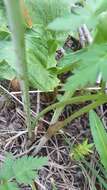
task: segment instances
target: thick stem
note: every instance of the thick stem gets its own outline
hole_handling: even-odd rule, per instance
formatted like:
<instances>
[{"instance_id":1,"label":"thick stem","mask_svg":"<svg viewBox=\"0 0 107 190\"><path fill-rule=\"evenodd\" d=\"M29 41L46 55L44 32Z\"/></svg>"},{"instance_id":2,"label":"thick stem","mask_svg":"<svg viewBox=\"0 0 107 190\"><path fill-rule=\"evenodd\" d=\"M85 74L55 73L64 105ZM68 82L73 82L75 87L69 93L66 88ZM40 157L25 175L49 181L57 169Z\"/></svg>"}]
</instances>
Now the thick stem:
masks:
<instances>
[{"instance_id":1,"label":"thick stem","mask_svg":"<svg viewBox=\"0 0 107 190\"><path fill-rule=\"evenodd\" d=\"M47 134L46 135L50 138L58 132L56 131L59 131L61 129L73 120L78 117L85 113L89 112L90 110L95 108L106 102L107 102L107 96L105 97L100 100L98 100L90 104L89 105L82 108L78 111L73 114L69 117L63 121L60 121L55 124L54 125L49 127L47 131Z\"/></svg>"},{"instance_id":2,"label":"thick stem","mask_svg":"<svg viewBox=\"0 0 107 190\"><path fill-rule=\"evenodd\" d=\"M62 106L64 108L66 105L71 104L82 102L96 100L103 99L101 98L105 95L101 94L96 94L98 95L89 95L74 97L70 98L67 100L57 103L54 104L49 106L39 113L38 116L37 116L35 121L33 122L38 122L38 121L40 118L41 117L45 114L51 110L56 109L54 108L58 108L59 111L61 109L62 112Z\"/></svg>"},{"instance_id":3,"label":"thick stem","mask_svg":"<svg viewBox=\"0 0 107 190\"><path fill-rule=\"evenodd\" d=\"M28 129L29 137L31 138L32 135L31 130L30 112L30 108L29 93L28 80L27 69L27 65L25 51L24 33L24 21L22 15L22 13L20 5L20 0L4 0L5 6L6 6L7 14L11 31L12 32L11 34L13 42L15 55L16 59L15 63L16 69L20 83L21 88L22 92L22 98L24 105L24 109L26 117L26 124Z\"/></svg>"},{"instance_id":4,"label":"thick stem","mask_svg":"<svg viewBox=\"0 0 107 190\"><path fill-rule=\"evenodd\" d=\"M64 106L63 106L59 108L56 108L56 109L52 118L51 123L51 124L55 124L58 120L59 116L61 115L62 111L64 108ZM72 93L70 92L65 92L65 93L60 101L61 102L64 100L66 100L72 96Z\"/></svg>"},{"instance_id":5,"label":"thick stem","mask_svg":"<svg viewBox=\"0 0 107 190\"><path fill-rule=\"evenodd\" d=\"M102 96L102 99L100 99L90 104L89 105L82 108L77 112L74 113L69 117L63 121L60 121L54 124L49 127L46 133L41 139L40 143L37 146L35 152L34 150L34 155L36 155L41 149L46 142L61 129L76 118L80 116L85 113L89 112L90 110L95 108L106 102L107 102L107 97L105 94L103 98Z\"/></svg>"}]
</instances>

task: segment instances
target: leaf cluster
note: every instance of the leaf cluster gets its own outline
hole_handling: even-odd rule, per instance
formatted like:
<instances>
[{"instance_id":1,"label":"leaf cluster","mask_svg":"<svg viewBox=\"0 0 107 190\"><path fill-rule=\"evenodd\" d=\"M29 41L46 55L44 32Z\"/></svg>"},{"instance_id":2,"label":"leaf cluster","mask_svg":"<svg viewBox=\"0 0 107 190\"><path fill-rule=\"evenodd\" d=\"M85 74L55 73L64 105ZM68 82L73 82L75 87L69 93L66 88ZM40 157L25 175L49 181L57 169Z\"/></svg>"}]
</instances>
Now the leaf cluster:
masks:
<instances>
[{"instance_id":1,"label":"leaf cluster","mask_svg":"<svg viewBox=\"0 0 107 190\"><path fill-rule=\"evenodd\" d=\"M93 153L92 149L94 144L90 143L92 144L88 144L88 139L87 139L85 140L84 140L82 144L78 144L78 145L74 147L70 154L70 157L74 159L74 160L78 160L77 161L82 159L86 156L87 156L91 153Z\"/></svg>"},{"instance_id":2,"label":"leaf cluster","mask_svg":"<svg viewBox=\"0 0 107 190\"><path fill-rule=\"evenodd\" d=\"M47 158L45 157L36 157L28 156L30 157L25 156L21 158L15 159L14 158L11 154L7 154L5 161L2 166L0 172L0 178L1 182L0 189L5 190L18 190L18 186L17 183L20 184L22 184L31 185L34 179L38 177L38 171L42 166L47 164Z\"/></svg>"},{"instance_id":3,"label":"leaf cluster","mask_svg":"<svg viewBox=\"0 0 107 190\"><path fill-rule=\"evenodd\" d=\"M83 8L79 8L84 10L87 9L93 13L91 15L93 21L95 16L97 21L95 26L94 24L94 28L92 24L91 25L92 34L93 38L93 42L92 45L89 45L83 49L76 52L69 53L64 56L60 62L58 66L60 68L58 68L60 73L66 71L72 71L73 75L69 78L67 82L64 86L64 90L73 92L74 91L78 88L83 88L88 85L94 85L96 81L99 73L100 73L104 82L106 82L107 80L106 70L107 68L107 63L106 65L107 57L107 30L106 28L107 12L104 11L107 10L107 3L106 1L102 1L98 0L100 1L86 1ZM80 13L80 18L78 14L73 16L76 17L81 20L81 15ZM80 21L83 23L87 23L88 27L89 26L87 21ZM74 18L73 21L77 23ZM84 19L86 19L85 16L84 14ZM60 24L57 25L60 27ZM75 27L77 29L76 24Z\"/></svg>"}]
</instances>

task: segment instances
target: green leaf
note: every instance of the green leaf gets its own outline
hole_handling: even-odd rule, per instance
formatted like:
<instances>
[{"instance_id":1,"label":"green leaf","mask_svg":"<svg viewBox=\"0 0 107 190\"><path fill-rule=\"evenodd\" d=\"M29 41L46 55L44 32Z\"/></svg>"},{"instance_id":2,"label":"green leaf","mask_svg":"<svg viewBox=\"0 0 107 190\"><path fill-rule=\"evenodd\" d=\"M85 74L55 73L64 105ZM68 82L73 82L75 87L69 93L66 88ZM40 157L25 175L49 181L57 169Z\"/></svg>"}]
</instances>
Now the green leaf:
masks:
<instances>
[{"instance_id":1,"label":"green leaf","mask_svg":"<svg viewBox=\"0 0 107 190\"><path fill-rule=\"evenodd\" d=\"M94 38L94 42L98 43L102 43L107 42L107 26L106 28L107 24L107 10L105 13L104 11L101 15L100 13L98 24L96 28L95 37Z\"/></svg>"},{"instance_id":2,"label":"green leaf","mask_svg":"<svg viewBox=\"0 0 107 190\"><path fill-rule=\"evenodd\" d=\"M105 0L99 0L97 1L96 2L97 6L95 14L100 14L105 11L107 10L107 1Z\"/></svg>"},{"instance_id":3,"label":"green leaf","mask_svg":"<svg viewBox=\"0 0 107 190\"><path fill-rule=\"evenodd\" d=\"M96 26L97 22L97 16L94 16L93 11L88 8L86 4L84 7L72 7L71 5L71 13L69 13L66 15L61 16L63 17L59 17L52 21L48 26L49 29L55 31L76 31L78 28L79 27L84 24L87 23L88 27L91 27L92 30L93 26Z\"/></svg>"},{"instance_id":4,"label":"green leaf","mask_svg":"<svg viewBox=\"0 0 107 190\"><path fill-rule=\"evenodd\" d=\"M17 187L16 183L12 182L8 182L2 185L0 185L0 190L19 190L18 185Z\"/></svg>"},{"instance_id":5,"label":"green leaf","mask_svg":"<svg viewBox=\"0 0 107 190\"><path fill-rule=\"evenodd\" d=\"M73 156L73 159L78 160L85 159L83 158L93 152L92 149L94 144L90 143L92 144L88 144L88 139L84 140L82 144L79 144L73 148L72 152L70 154L71 159Z\"/></svg>"},{"instance_id":6,"label":"green leaf","mask_svg":"<svg viewBox=\"0 0 107 190\"><path fill-rule=\"evenodd\" d=\"M10 33L6 27L4 26L5 27L0 27L0 40L9 39L10 35Z\"/></svg>"},{"instance_id":7,"label":"green leaf","mask_svg":"<svg viewBox=\"0 0 107 190\"><path fill-rule=\"evenodd\" d=\"M94 111L90 111L89 116L90 125L92 134L96 148L100 156L101 161L104 166L107 172L107 134L101 121L97 115Z\"/></svg>"},{"instance_id":8,"label":"green leaf","mask_svg":"<svg viewBox=\"0 0 107 190\"><path fill-rule=\"evenodd\" d=\"M2 62L4 60L10 64L10 67L11 65L14 69L15 68L14 64L15 58L14 53L14 49L11 42L4 39L5 40L1 40L0 43L0 62Z\"/></svg>"},{"instance_id":9,"label":"green leaf","mask_svg":"<svg viewBox=\"0 0 107 190\"><path fill-rule=\"evenodd\" d=\"M47 158L45 157L37 158L37 157L35 158L31 156L29 157L25 156L16 160L15 161L13 165L14 176L19 183L30 184L32 183L32 181L35 177L37 173L36 174L35 169L37 170L41 168L42 166L47 164Z\"/></svg>"},{"instance_id":10,"label":"green leaf","mask_svg":"<svg viewBox=\"0 0 107 190\"><path fill-rule=\"evenodd\" d=\"M0 170L0 179L3 180L8 180L14 177L14 174L12 170L13 165L14 161L13 156L11 154L7 154L5 161L2 166Z\"/></svg>"},{"instance_id":11,"label":"green leaf","mask_svg":"<svg viewBox=\"0 0 107 190\"><path fill-rule=\"evenodd\" d=\"M10 67L7 62L3 61L1 62L0 63L0 79L4 79L11 80L15 78L16 74L15 70Z\"/></svg>"},{"instance_id":12,"label":"green leaf","mask_svg":"<svg viewBox=\"0 0 107 190\"><path fill-rule=\"evenodd\" d=\"M40 37L38 38L31 35L27 35L26 38L26 46L27 56L29 80L31 85L35 88L37 88L41 90L47 91L49 90L53 90L59 83L59 81L56 74L53 73L53 74L48 70L48 66L50 68L54 66L52 65L57 66L55 65L56 63L55 58L49 60L50 57L48 53L48 48L47 39L42 38Z\"/></svg>"},{"instance_id":13,"label":"green leaf","mask_svg":"<svg viewBox=\"0 0 107 190\"><path fill-rule=\"evenodd\" d=\"M39 38L35 38L34 36L30 35L28 36L27 34L26 41L26 50L27 56L28 70L28 74L30 85L41 90L47 91L52 90L59 84L59 81L56 74L53 73L53 74L47 69L48 65L48 63L50 68L53 67L53 64L54 63L54 67L56 63L54 58L54 60L53 59L49 60L48 51L48 50L47 46L44 46L44 41L43 41ZM2 62L4 60L9 64L10 68L8 66L8 71L11 71L12 76L7 72L8 73L4 73L4 77L2 72L2 76L4 79L5 77L9 79L9 75L11 80L14 74L13 72L15 69L16 73L18 72L16 67L14 63L15 63L15 58L13 49L11 41L3 40L1 41L0 42L0 62ZM52 61L54 62L52 64L50 61Z\"/></svg>"},{"instance_id":14,"label":"green leaf","mask_svg":"<svg viewBox=\"0 0 107 190\"><path fill-rule=\"evenodd\" d=\"M28 6L28 10L30 11L30 14L32 18L34 24L44 25L43 26L45 27L56 18L63 15L67 14L70 10L70 5L72 1L70 0L58 0L60 1L54 0L34 0L36 1L32 0L27 0L25 1L27 6Z\"/></svg>"},{"instance_id":15,"label":"green leaf","mask_svg":"<svg viewBox=\"0 0 107 190\"><path fill-rule=\"evenodd\" d=\"M40 63L36 58L36 54L35 56L34 53L29 53L28 62L29 66L28 64L29 80L30 82L33 87L36 88L40 89L45 91L52 90L58 85L59 81L57 78L58 77L54 74L52 74L41 64Z\"/></svg>"},{"instance_id":16,"label":"green leaf","mask_svg":"<svg viewBox=\"0 0 107 190\"><path fill-rule=\"evenodd\" d=\"M83 4L85 6L81 7L77 6L78 7L72 6L73 2L72 1L71 8L71 13L69 12L65 15L59 17L59 16L50 23L49 22L48 28L54 31L75 31L83 24L87 24L89 28L94 29L98 22L98 17L103 11L107 10L107 1L105 0L86 0L88 1L84 1Z\"/></svg>"},{"instance_id":17,"label":"green leaf","mask_svg":"<svg viewBox=\"0 0 107 190\"><path fill-rule=\"evenodd\" d=\"M97 78L98 74L98 70L96 65L92 67L90 67L90 66L80 71L75 72L75 74L68 79L67 83L65 83L64 88L66 92L68 90L73 92L76 90L78 89L76 88L80 88L80 89L88 85L88 86L94 84Z\"/></svg>"},{"instance_id":18,"label":"green leaf","mask_svg":"<svg viewBox=\"0 0 107 190\"><path fill-rule=\"evenodd\" d=\"M82 88L86 86L87 85L91 84L91 85L95 83L97 79L99 73L103 74L102 75L102 79L105 81L107 81L107 73L106 75L107 65L106 63L107 59L107 45L106 43L99 45L94 44L83 50L81 50L76 53L71 54L69 57L69 62L68 66L70 71L70 64L72 68L73 60L76 65L75 69L73 71L74 74L70 77L68 79L64 86L64 88L65 90L74 91L78 88ZM71 55L71 63L70 61L70 57Z\"/></svg>"},{"instance_id":19,"label":"green leaf","mask_svg":"<svg viewBox=\"0 0 107 190\"><path fill-rule=\"evenodd\" d=\"M61 45L67 37L68 33L60 32L54 32L47 28L48 24L52 22L52 21L58 17L60 17L64 15L66 15L70 12L70 8L72 1L73 0L58 0L60 1L54 0L34 0L26 0L25 2L28 7L28 9L33 21L33 25L36 31L40 32L43 39L44 35L47 39L47 40L51 39L58 40L59 44Z\"/></svg>"},{"instance_id":20,"label":"green leaf","mask_svg":"<svg viewBox=\"0 0 107 190\"><path fill-rule=\"evenodd\" d=\"M4 184L2 185L3 189L5 186L5 190L13 190L11 188L13 184L14 190L18 189L17 188L14 183L8 183L8 180L15 178L17 182L27 184L31 184L33 179L36 177L37 177L37 170L42 169L40 168L44 166L42 165L46 165L48 161L46 157L35 157L35 158L31 156L29 157L25 156L21 158L15 159L14 158L11 154L7 154L6 157L5 161L2 166L0 172L0 180L6 184Z\"/></svg>"},{"instance_id":21,"label":"green leaf","mask_svg":"<svg viewBox=\"0 0 107 190\"><path fill-rule=\"evenodd\" d=\"M5 12L7 12L5 10L3 1L1 0L0 3L0 28L2 26L6 26L7 22L6 21L6 16Z\"/></svg>"},{"instance_id":22,"label":"green leaf","mask_svg":"<svg viewBox=\"0 0 107 190\"><path fill-rule=\"evenodd\" d=\"M68 71L72 71L73 67L75 70L80 60L80 58L79 54L80 54L85 50L80 50L76 52L71 52L66 54L66 52L64 56L65 57L63 57L59 60L57 68L58 72L58 73L62 73Z\"/></svg>"},{"instance_id":23,"label":"green leaf","mask_svg":"<svg viewBox=\"0 0 107 190\"><path fill-rule=\"evenodd\" d=\"M48 54L51 55L56 54L55 53L57 48L57 44L58 45L56 40L52 39L51 39L47 41L48 47ZM56 55L54 55L54 56L55 56Z\"/></svg>"},{"instance_id":24,"label":"green leaf","mask_svg":"<svg viewBox=\"0 0 107 190\"><path fill-rule=\"evenodd\" d=\"M71 31L72 21L71 23L72 18L69 14L68 16L64 17L57 18L52 22L48 25L48 29L55 31Z\"/></svg>"}]
</instances>

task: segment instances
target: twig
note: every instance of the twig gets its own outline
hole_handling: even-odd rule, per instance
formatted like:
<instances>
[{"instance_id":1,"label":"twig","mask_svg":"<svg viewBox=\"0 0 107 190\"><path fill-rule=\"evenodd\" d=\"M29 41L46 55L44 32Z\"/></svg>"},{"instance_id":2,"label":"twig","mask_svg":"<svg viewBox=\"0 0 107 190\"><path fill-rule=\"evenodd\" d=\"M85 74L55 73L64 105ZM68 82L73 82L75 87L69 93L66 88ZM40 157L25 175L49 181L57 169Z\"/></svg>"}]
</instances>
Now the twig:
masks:
<instances>
[{"instance_id":1,"label":"twig","mask_svg":"<svg viewBox=\"0 0 107 190\"><path fill-rule=\"evenodd\" d=\"M94 86L92 87L88 87L84 89L87 90L92 90L90 89L95 90L100 90L101 88L102 87ZM29 94L36 94L39 93L37 92L42 93L46 91L36 90L35 90L33 91L29 91ZM23 92L19 91L12 92L14 91L10 92L10 94L14 95L18 95L23 94L21 93ZM64 92L66 90L60 89L58 89L58 92ZM47 91L50 92L54 92L54 90L49 90L51 91ZM78 88L77 91L79 90Z\"/></svg>"},{"instance_id":2,"label":"twig","mask_svg":"<svg viewBox=\"0 0 107 190\"><path fill-rule=\"evenodd\" d=\"M27 133L28 131L29 130L23 131L22 131L15 135L16 136L11 137L5 141L8 141L5 146L4 149L5 150L11 143L11 142L20 136L21 136Z\"/></svg>"},{"instance_id":3,"label":"twig","mask_svg":"<svg viewBox=\"0 0 107 190\"><path fill-rule=\"evenodd\" d=\"M38 90L37 95L37 104L36 113L38 114L40 111L40 92Z\"/></svg>"}]
</instances>

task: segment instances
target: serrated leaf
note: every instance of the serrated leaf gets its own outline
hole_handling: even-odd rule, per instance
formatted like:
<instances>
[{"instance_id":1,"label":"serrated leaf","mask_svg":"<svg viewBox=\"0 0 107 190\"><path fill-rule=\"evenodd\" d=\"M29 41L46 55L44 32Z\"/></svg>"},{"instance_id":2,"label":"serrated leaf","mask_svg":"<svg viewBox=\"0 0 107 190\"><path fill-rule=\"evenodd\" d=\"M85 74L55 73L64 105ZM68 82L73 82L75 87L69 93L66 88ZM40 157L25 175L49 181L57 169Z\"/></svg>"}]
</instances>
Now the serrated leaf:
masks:
<instances>
[{"instance_id":1,"label":"serrated leaf","mask_svg":"<svg viewBox=\"0 0 107 190\"><path fill-rule=\"evenodd\" d=\"M32 1L26 0L26 5L27 5L31 16L33 21L33 25L36 29L37 30L42 34L42 37L46 36L44 37L48 38L50 35L50 39L54 38L53 39L55 40L56 38L61 45L67 37L68 33L61 32L59 33L51 31L47 28L48 24L54 20L55 18L60 17L69 13L67 12L70 12L70 8L72 1L73 0L58 0L60 1L54 0L34 0L36 1L30 0ZM38 30L39 29L41 30Z\"/></svg>"},{"instance_id":2,"label":"serrated leaf","mask_svg":"<svg viewBox=\"0 0 107 190\"><path fill-rule=\"evenodd\" d=\"M55 31L75 31L82 25L86 23L87 23L88 27L91 27L92 30L93 26L97 26L96 25L98 21L97 20L97 16L93 16L95 15L91 13L93 13L92 10L88 9L87 5L86 7L71 7L71 13L67 14L68 15L63 15L63 17L59 17L52 21L48 26L49 29Z\"/></svg>"},{"instance_id":3,"label":"serrated leaf","mask_svg":"<svg viewBox=\"0 0 107 190\"><path fill-rule=\"evenodd\" d=\"M85 50L80 50L76 52L71 52L66 54L66 52L64 56L61 60L59 60L57 68L59 73L62 73L68 71L72 71L73 67L75 70L77 66L75 65L79 65L78 64L80 60L80 56L78 55L80 54Z\"/></svg>"},{"instance_id":4,"label":"serrated leaf","mask_svg":"<svg viewBox=\"0 0 107 190\"><path fill-rule=\"evenodd\" d=\"M0 190L19 190L18 185L17 187L16 183L12 182L7 182L6 184L0 185Z\"/></svg>"},{"instance_id":5,"label":"serrated leaf","mask_svg":"<svg viewBox=\"0 0 107 190\"><path fill-rule=\"evenodd\" d=\"M90 111L89 116L90 125L92 134L96 148L100 156L101 161L104 166L107 172L107 134L101 121L97 115L94 111Z\"/></svg>"},{"instance_id":6,"label":"serrated leaf","mask_svg":"<svg viewBox=\"0 0 107 190\"><path fill-rule=\"evenodd\" d=\"M0 170L0 179L8 180L14 177L14 174L12 170L13 165L14 161L13 156L11 154L7 154L6 158Z\"/></svg>"},{"instance_id":7,"label":"serrated leaf","mask_svg":"<svg viewBox=\"0 0 107 190\"><path fill-rule=\"evenodd\" d=\"M86 85L90 85L94 84L97 78L98 74L98 69L96 65L92 67L88 67L80 71L76 72L73 76L69 77L68 81L67 82L64 86L65 91L70 91L75 92L73 91L77 90L77 88L82 88L86 86Z\"/></svg>"},{"instance_id":8,"label":"serrated leaf","mask_svg":"<svg viewBox=\"0 0 107 190\"><path fill-rule=\"evenodd\" d=\"M15 161L13 165L14 176L19 183L30 184L31 184L33 179L34 179L37 174L35 171L35 169L37 170L41 168L43 165L47 164L47 158L44 157L43 159L43 157L39 158L35 158L31 156L29 157L25 156L21 158L16 160Z\"/></svg>"},{"instance_id":9,"label":"serrated leaf","mask_svg":"<svg viewBox=\"0 0 107 190\"><path fill-rule=\"evenodd\" d=\"M81 88L82 88L89 84L94 84L96 81L99 73L103 74L102 75L102 79L105 81L107 81L107 73L106 75L107 65L106 63L107 59L107 44L105 43L100 45L92 45L85 49L76 53L72 54L71 55L71 64L70 61L70 56L69 58L69 62L68 66L70 70L70 63L72 67L72 63L73 65L72 61L74 58L74 64L76 61L76 67L73 72L75 74L70 77L69 78L65 84L64 87L65 90L75 91L78 87Z\"/></svg>"},{"instance_id":10,"label":"serrated leaf","mask_svg":"<svg viewBox=\"0 0 107 190\"><path fill-rule=\"evenodd\" d=\"M27 4L30 12L30 14L33 20L33 23L38 24L40 24L46 27L48 24L56 18L62 15L67 14L70 10L70 5L72 1L70 0L58 0L60 1L54 0L37 0L33 1L35 0L28 1L30 0L26 0L26 6Z\"/></svg>"},{"instance_id":11,"label":"serrated leaf","mask_svg":"<svg viewBox=\"0 0 107 190\"><path fill-rule=\"evenodd\" d=\"M98 21L98 17L102 12L106 10L107 6L107 4L106 0L86 0L88 1L84 1L83 4L85 6L81 7L77 6L78 7L71 6L71 14L69 11L69 14L65 15L64 15L53 20L48 26L49 29L56 31L75 31L83 24L87 24L90 29L91 27L91 29L97 25Z\"/></svg>"},{"instance_id":12,"label":"serrated leaf","mask_svg":"<svg viewBox=\"0 0 107 190\"><path fill-rule=\"evenodd\" d=\"M26 42L27 50L27 57L29 80L31 85L35 88L46 91L52 90L58 85L59 81L56 74L53 73L53 74L49 72L48 68L47 70L48 62L48 51L44 46L44 45L40 39L36 38L32 38L32 36L28 37L30 38L27 37L27 44ZM1 63L4 59L9 65L11 67L9 68L11 72L14 70L18 73L17 68L15 64L15 58L13 49L11 41L9 41L3 40L5 41L0 41L0 59ZM5 73L5 75L6 77L7 75L9 80L9 72ZM51 69L51 64L50 67ZM52 59L51 60L52 62Z\"/></svg>"}]
</instances>

